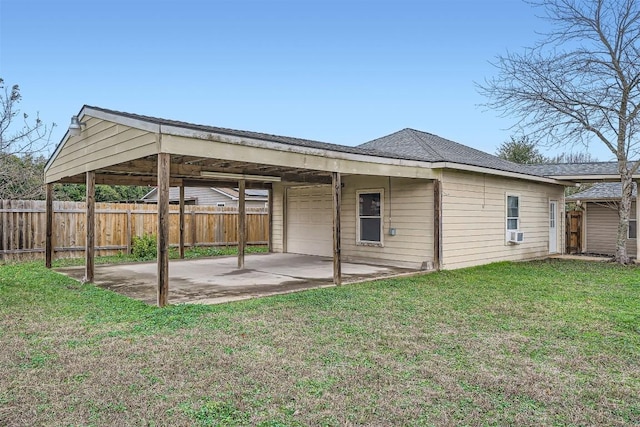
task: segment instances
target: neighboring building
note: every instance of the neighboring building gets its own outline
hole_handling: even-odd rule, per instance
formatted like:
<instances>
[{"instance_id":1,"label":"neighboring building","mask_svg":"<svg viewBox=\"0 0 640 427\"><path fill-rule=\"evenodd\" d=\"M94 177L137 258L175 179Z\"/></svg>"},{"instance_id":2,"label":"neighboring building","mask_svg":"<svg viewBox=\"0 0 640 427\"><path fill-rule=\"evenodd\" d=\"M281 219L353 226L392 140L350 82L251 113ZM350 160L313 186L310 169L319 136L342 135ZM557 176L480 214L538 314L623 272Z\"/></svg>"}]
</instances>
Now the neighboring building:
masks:
<instances>
[{"instance_id":1,"label":"neighboring building","mask_svg":"<svg viewBox=\"0 0 640 427\"><path fill-rule=\"evenodd\" d=\"M200 205L224 207L237 207L238 203L238 189L210 187L185 187L185 205ZM245 189L245 204L247 208L268 208L268 190L260 189ZM147 203L157 203L157 188L155 188L140 199ZM171 187L169 194L171 204L179 204L179 187Z\"/></svg>"},{"instance_id":2,"label":"neighboring building","mask_svg":"<svg viewBox=\"0 0 640 427\"><path fill-rule=\"evenodd\" d=\"M598 183L586 190L566 197L567 201L575 202L583 211L582 222L582 252L609 255L614 255L616 250L617 232L619 222L618 205L621 199L621 183ZM626 247L628 255L632 257L637 257L637 187L635 183L632 195L633 199L629 224L628 238Z\"/></svg>"}]
</instances>

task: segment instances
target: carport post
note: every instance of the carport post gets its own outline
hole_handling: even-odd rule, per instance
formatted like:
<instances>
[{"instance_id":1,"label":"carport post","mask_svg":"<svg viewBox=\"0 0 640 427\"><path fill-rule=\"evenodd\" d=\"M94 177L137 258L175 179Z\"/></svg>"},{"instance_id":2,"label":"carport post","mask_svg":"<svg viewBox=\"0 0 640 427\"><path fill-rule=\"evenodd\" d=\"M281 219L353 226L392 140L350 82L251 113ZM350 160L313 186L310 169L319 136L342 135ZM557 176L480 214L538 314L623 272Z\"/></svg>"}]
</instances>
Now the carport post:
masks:
<instances>
[{"instance_id":1,"label":"carport post","mask_svg":"<svg viewBox=\"0 0 640 427\"><path fill-rule=\"evenodd\" d=\"M95 171L88 171L86 174L86 242L85 255L85 275L84 280L87 282L93 282L94 278L94 267L95 245Z\"/></svg>"},{"instance_id":2,"label":"carport post","mask_svg":"<svg viewBox=\"0 0 640 427\"><path fill-rule=\"evenodd\" d=\"M340 243L341 235L340 221L341 201L341 174L338 172L332 172L333 216L333 281L335 285L341 285L341 241Z\"/></svg>"},{"instance_id":3,"label":"carport post","mask_svg":"<svg viewBox=\"0 0 640 427\"><path fill-rule=\"evenodd\" d=\"M166 153L158 153L158 160L157 182L158 192L158 241L157 245L158 281L158 306L162 307L166 305L168 301L169 279L168 271L169 251L169 193L170 171L170 154Z\"/></svg>"},{"instance_id":4,"label":"carport post","mask_svg":"<svg viewBox=\"0 0 640 427\"><path fill-rule=\"evenodd\" d=\"M185 218L185 207L184 198L185 194L184 185L182 185L178 188L180 189L179 204L179 227L180 231L179 238L179 251L180 259L184 259L185 255L184 245L185 239L184 240Z\"/></svg>"},{"instance_id":5,"label":"carport post","mask_svg":"<svg viewBox=\"0 0 640 427\"><path fill-rule=\"evenodd\" d=\"M245 190L245 180L241 179L238 183L238 228L237 232L238 236L238 268L240 269L244 268L245 249L246 231L246 227Z\"/></svg>"},{"instance_id":6,"label":"carport post","mask_svg":"<svg viewBox=\"0 0 640 427\"><path fill-rule=\"evenodd\" d=\"M45 262L46 268L52 268L53 242L53 230L52 232L53 224L53 184L46 184L46 203L45 207L46 213L46 227L45 250Z\"/></svg>"}]
</instances>

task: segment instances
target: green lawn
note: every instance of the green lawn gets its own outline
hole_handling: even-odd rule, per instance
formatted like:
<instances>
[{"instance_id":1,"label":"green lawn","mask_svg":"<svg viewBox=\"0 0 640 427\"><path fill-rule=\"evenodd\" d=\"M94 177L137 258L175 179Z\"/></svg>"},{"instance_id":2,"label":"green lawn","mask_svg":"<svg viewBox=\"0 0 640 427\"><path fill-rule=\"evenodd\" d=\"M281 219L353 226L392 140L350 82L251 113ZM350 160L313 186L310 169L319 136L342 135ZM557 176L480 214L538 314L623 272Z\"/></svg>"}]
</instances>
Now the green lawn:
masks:
<instances>
[{"instance_id":1,"label":"green lawn","mask_svg":"<svg viewBox=\"0 0 640 427\"><path fill-rule=\"evenodd\" d=\"M34 264L0 266L0 425L109 425L126 426L181 425L313 426L488 425L638 425L640 421L640 269L609 264L561 261L539 261L528 263L500 263L482 267L305 292L215 306L172 306L161 310L89 285L83 285Z\"/></svg>"}]
</instances>

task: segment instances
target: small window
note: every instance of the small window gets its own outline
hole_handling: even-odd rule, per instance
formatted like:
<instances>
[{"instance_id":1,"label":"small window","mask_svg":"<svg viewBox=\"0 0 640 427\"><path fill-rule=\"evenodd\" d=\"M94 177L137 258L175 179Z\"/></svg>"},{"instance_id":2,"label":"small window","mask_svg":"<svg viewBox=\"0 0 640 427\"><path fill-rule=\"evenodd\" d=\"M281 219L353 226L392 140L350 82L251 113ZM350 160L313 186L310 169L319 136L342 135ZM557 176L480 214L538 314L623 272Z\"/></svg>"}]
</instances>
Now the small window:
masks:
<instances>
[{"instance_id":1,"label":"small window","mask_svg":"<svg viewBox=\"0 0 640 427\"><path fill-rule=\"evenodd\" d=\"M383 195L381 191L363 191L357 193L358 199L358 242L378 244L382 243L382 226L383 222L382 213L383 212L382 205Z\"/></svg>"},{"instance_id":2,"label":"small window","mask_svg":"<svg viewBox=\"0 0 640 427\"><path fill-rule=\"evenodd\" d=\"M507 195L507 230L519 230L519 196Z\"/></svg>"},{"instance_id":3,"label":"small window","mask_svg":"<svg viewBox=\"0 0 640 427\"><path fill-rule=\"evenodd\" d=\"M223 207L225 206L225 202L217 202L216 205L218 207Z\"/></svg>"},{"instance_id":4,"label":"small window","mask_svg":"<svg viewBox=\"0 0 640 427\"><path fill-rule=\"evenodd\" d=\"M629 219L628 238L631 239L636 239L637 237L637 220L633 219Z\"/></svg>"}]
</instances>

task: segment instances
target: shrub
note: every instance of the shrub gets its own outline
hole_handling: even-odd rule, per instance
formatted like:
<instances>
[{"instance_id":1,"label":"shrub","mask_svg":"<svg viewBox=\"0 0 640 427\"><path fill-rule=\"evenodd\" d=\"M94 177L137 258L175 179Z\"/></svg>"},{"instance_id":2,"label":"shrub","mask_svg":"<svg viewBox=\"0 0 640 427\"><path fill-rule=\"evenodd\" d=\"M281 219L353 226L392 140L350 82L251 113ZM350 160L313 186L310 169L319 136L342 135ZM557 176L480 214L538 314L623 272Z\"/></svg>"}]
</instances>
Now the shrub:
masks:
<instances>
[{"instance_id":1,"label":"shrub","mask_svg":"<svg viewBox=\"0 0 640 427\"><path fill-rule=\"evenodd\" d=\"M132 255L136 258L143 260L153 259L157 257L157 242L156 235L150 234L144 234L142 237L134 236L132 240Z\"/></svg>"}]
</instances>

